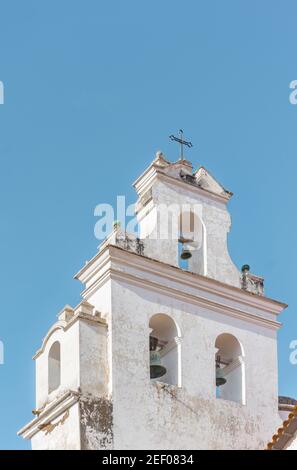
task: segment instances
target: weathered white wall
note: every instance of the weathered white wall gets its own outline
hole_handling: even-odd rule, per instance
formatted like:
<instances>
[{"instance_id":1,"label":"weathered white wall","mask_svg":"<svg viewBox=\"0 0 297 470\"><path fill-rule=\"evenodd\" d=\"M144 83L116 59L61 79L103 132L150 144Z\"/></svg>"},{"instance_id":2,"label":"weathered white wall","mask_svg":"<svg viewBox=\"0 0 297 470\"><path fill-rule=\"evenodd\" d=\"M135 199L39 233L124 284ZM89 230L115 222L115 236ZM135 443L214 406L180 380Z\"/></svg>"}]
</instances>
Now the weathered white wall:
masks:
<instances>
[{"instance_id":1,"label":"weathered white wall","mask_svg":"<svg viewBox=\"0 0 297 470\"><path fill-rule=\"evenodd\" d=\"M133 286L123 282L112 281L112 355L114 447L122 449L135 448L212 449L264 448L279 423L277 399L276 339L274 332L210 311L204 310L170 297L151 292L147 289ZM182 333L182 389L170 388L160 389L149 380L149 350L148 341L150 316L157 313L166 313L177 321ZM225 332L233 334L242 343L245 353L247 406L215 398L215 341L217 336Z\"/></svg>"},{"instance_id":2,"label":"weathered white wall","mask_svg":"<svg viewBox=\"0 0 297 470\"><path fill-rule=\"evenodd\" d=\"M227 247L227 237L231 222L224 198L216 197L184 183L157 177L152 187L152 199L138 214L141 238L145 238L144 257L125 252L123 248L108 247L109 241L105 242L98 254L76 275L86 287L81 296L98 310L108 327L78 319L69 329L57 329L49 336L36 360L37 409L54 400L67 390L74 390L79 401L51 421L53 426L48 434L43 430L37 431L32 440L33 448L47 449L98 448L134 449L263 449L281 422L278 413L277 370L276 316L282 305L275 306L233 287L240 287L240 274L230 258ZM150 380L149 365L149 323L152 316L160 313L169 315L179 326L180 356L179 387ZM246 405L216 398L215 369L216 338L224 332L235 336L243 347L244 354ZM205 275L200 277L169 266L178 266L178 223L174 224L177 231L168 237L166 218L162 217L154 227L154 209L161 205L171 206L174 219L178 222L181 205L197 206L203 230L203 250L189 262L190 270ZM57 390L48 395L48 352L54 341L61 341L61 385ZM178 177L180 168L173 165L168 171L171 176ZM37 425L34 421L22 432L28 436ZM207 278L219 280L223 285ZM150 258L167 264L157 263Z\"/></svg>"},{"instance_id":3,"label":"weathered white wall","mask_svg":"<svg viewBox=\"0 0 297 470\"><path fill-rule=\"evenodd\" d=\"M77 322L70 328L64 332L63 329L56 329L49 338L45 345L43 353L36 358L36 407L40 408L53 400L64 392L69 389L76 390L80 384L79 359L79 322ZM59 341L61 346L61 383L60 387L49 394L48 391L48 354L51 347L55 341Z\"/></svg>"},{"instance_id":4,"label":"weathered white wall","mask_svg":"<svg viewBox=\"0 0 297 470\"><path fill-rule=\"evenodd\" d=\"M80 439L80 415L78 402L68 409L68 412L65 411L55 419L51 421L51 424L56 425L52 431L48 432L45 430L40 431L34 435L31 441L33 450L63 450L67 449L72 450L78 450L81 448ZM62 425L60 422L64 417Z\"/></svg>"},{"instance_id":5,"label":"weathered white wall","mask_svg":"<svg viewBox=\"0 0 297 470\"><path fill-rule=\"evenodd\" d=\"M82 393L88 393L97 396L101 396L107 393L108 385L108 373L107 350L107 327L98 324L85 321L80 321L80 329L79 333L80 341L79 359L80 381L80 389Z\"/></svg>"},{"instance_id":6,"label":"weathered white wall","mask_svg":"<svg viewBox=\"0 0 297 470\"><path fill-rule=\"evenodd\" d=\"M37 408L42 408L41 418L48 426L34 434L32 441L32 447L38 449L65 449L104 448L111 443L111 435L112 404L108 397L109 375L107 355L107 326L97 321L96 316L92 318L79 317L67 327L55 329L45 342L36 360L37 370L36 382L37 386ZM48 351L57 340L61 344L61 385L51 393L48 393ZM78 395L79 404L63 406L63 396L68 389ZM44 418L43 414L48 413L50 409L54 410Z\"/></svg>"},{"instance_id":7,"label":"weathered white wall","mask_svg":"<svg viewBox=\"0 0 297 470\"><path fill-rule=\"evenodd\" d=\"M100 285L100 288L93 291L88 298L88 300L97 310L101 312L102 317L106 319L108 327L106 331L106 348L107 360L105 366L105 378L107 379L105 385L105 391L109 397L112 395L112 358L113 354L112 349L112 340L111 342L112 334L111 309L111 281L109 280L104 283Z\"/></svg>"},{"instance_id":8,"label":"weathered white wall","mask_svg":"<svg viewBox=\"0 0 297 470\"><path fill-rule=\"evenodd\" d=\"M107 326L85 319L79 319L67 329L61 328L57 329L52 333L44 346L44 350L40 353L36 359L36 407L41 408L46 404L51 402L57 397L61 396L65 391L70 390L75 391L79 389L83 393L93 394L95 396L101 396L107 393L108 387L107 335ZM59 387L50 393L48 393L48 356L51 345L57 341L60 343L60 352L61 382Z\"/></svg>"},{"instance_id":9,"label":"weathered white wall","mask_svg":"<svg viewBox=\"0 0 297 470\"><path fill-rule=\"evenodd\" d=\"M203 239L203 246L204 256L201 253L189 261L189 270L195 272L206 275L209 277L240 288L240 273L233 263L228 252L227 237L231 224L231 219L225 203L216 201L206 195L205 196L188 188L186 184L181 187L157 180L152 187L153 200L138 213L140 232L140 237L145 239L145 255L172 265L178 266L178 223L181 207L196 207L204 228ZM171 208L170 213L159 217L158 212L162 204ZM204 272L201 272L201 261L204 258Z\"/></svg>"},{"instance_id":10,"label":"weathered white wall","mask_svg":"<svg viewBox=\"0 0 297 470\"><path fill-rule=\"evenodd\" d=\"M68 448L78 445L83 448L148 449L161 448L174 449L213 449L264 448L280 423L278 412L277 383L276 330L230 315L228 308L238 310L238 295L243 297L245 311L272 322L275 315L252 305L254 297L234 289L234 300L224 296L220 297L216 291L200 292L192 274L161 267L164 271L149 271L155 263L140 257L135 265L135 255L113 248L119 257L111 255L112 275L95 289L91 281L83 294L107 321L108 327L78 320L67 330L56 329L49 337L44 346L44 351L37 359L38 406L52 400L66 389L79 390L82 404L77 413L79 417L69 416L63 425L56 426L49 436L42 431L33 437L33 447L38 448L60 448L60 440ZM149 324L152 316L160 313L168 315L177 323L181 344L181 387L163 385L149 378ZM246 405L216 398L215 369L216 338L223 333L229 333L237 338L242 346L244 353L246 388ZM47 356L50 346L58 339L61 343L61 389L47 397ZM215 309L199 306L190 299L207 294L209 302L226 303L226 314ZM77 444L77 429L69 430L68 423L77 418L81 444ZM173 287L183 293L183 298L169 294ZM161 287L157 289L152 288L152 284Z\"/></svg>"}]
</instances>

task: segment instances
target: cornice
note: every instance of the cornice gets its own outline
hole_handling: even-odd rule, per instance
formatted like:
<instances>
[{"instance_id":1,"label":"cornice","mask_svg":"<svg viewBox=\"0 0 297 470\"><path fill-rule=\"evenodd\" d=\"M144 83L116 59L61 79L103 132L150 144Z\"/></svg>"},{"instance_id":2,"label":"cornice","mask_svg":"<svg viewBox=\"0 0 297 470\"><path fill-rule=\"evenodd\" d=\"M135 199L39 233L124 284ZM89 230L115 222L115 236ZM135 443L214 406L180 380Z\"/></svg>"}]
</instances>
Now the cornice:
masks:
<instances>
[{"instance_id":1,"label":"cornice","mask_svg":"<svg viewBox=\"0 0 297 470\"><path fill-rule=\"evenodd\" d=\"M79 320L85 321L87 322L98 323L105 327L107 327L106 321L99 316L95 315L91 315L84 313L76 313L69 321L59 320L54 324L47 333L42 342L41 346L32 358L34 360L38 358L44 351L46 345L49 339L55 331L60 329L65 332L75 323Z\"/></svg>"},{"instance_id":2,"label":"cornice","mask_svg":"<svg viewBox=\"0 0 297 470\"><path fill-rule=\"evenodd\" d=\"M172 185L177 186L195 193L201 195L203 198L215 200L214 201L226 204L229 200L231 196L229 193L223 194L225 193L219 194L215 193L208 190L181 180L179 180L171 176L165 174L161 172L157 171L158 176L165 181Z\"/></svg>"},{"instance_id":3,"label":"cornice","mask_svg":"<svg viewBox=\"0 0 297 470\"><path fill-rule=\"evenodd\" d=\"M84 299L89 299L94 292L101 287L108 281L111 279L111 274L112 270L109 266L104 273L92 283L89 287L84 290L81 294Z\"/></svg>"},{"instance_id":4,"label":"cornice","mask_svg":"<svg viewBox=\"0 0 297 470\"><path fill-rule=\"evenodd\" d=\"M229 300L237 300L242 303L250 306L263 309L270 313L277 315L287 306L287 304L264 296L260 296L239 288L205 276L184 270L176 266L170 265L161 261L157 260L125 250L112 244L109 248L111 259L117 261L146 272L159 275L170 280L184 284L190 287L199 288L209 293L217 294Z\"/></svg>"},{"instance_id":5,"label":"cornice","mask_svg":"<svg viewBox=\"0 0 297 470\"><path fill-rule=\"evenodd\" d=\"M146 188L152 181L156 175L158 170L158 168L153 162L137 179L132 185L136 190L139 195L143 194L146 190Z\"/></svg>"},{"instance_id":6,"label":"cornice","mask_svg":"<svg viewBox=\"0 0 297 470\"><path fill-rule=\"evenodd\" d=\"M266 297L256 295L241 289L201 275L185 271L177 267L124 250L111 244L106 250L103 262L105 269L100 266L100 257L96 259L96 263L93 270L89 269L88 286L82 293L83 298L87 299L106 281L112 279L120 280L164 294L197 305L234 317L242 319L274 329L278 329L282 325L276 319L278 314L288 305ZM273 320L248 311L249 308L258 309L275 317ZM195 289L197 294L190 293L182 289L182 287ZM210 294L228 302L209 298ZM157 276L167 282L163 284L155 277ZM237 302L238 306L227 305L233 302ZM98 274L93 283L89 281ZM173 286L178 282L180 289ZM110 263L105 263L108 256ZM173 282L171 287L167 281ZM101 269L100 277L97 276ZM149 280L147 275L152 276Z\"/></svg>"},{"instance_id":7,"label":"cornice","mask_svg":"<svg viewBox=\"0 0 297 470\"><path fill-rule=\"evenodd\" d=\"M74 279L79 280L83 283L85 284L95 275L94 270L91 269L92 267L96 262L98 259L102 258L98 271L104 268L104 265L109 263L110 262L110 258L108 256L108 250L110 245L106 245L108 246L105 246L96 253L91 260L90 260L74 275ZM105 259L104 257L105 254Z\"/></svg>"},{"instance_id":8,"label":"cornice","mask_svg":"<svg viewBox=\"0 0 297 470\"><path fill-rule=\"evenodd\" d=\"M40 412L39 416L35 418L17 432L17 435L22 437L26 439L30 439L37 433L41 431L43 427L52 421L79 401L80 393L70 390L49 404Z\"/></svg>"},{"instance_id":9,"label":"cornice","mask_svg":"<svg viewBox=\"0 0 297 470\"><path fill-rule=\"evenodd\" d=\"M116 270L111 270L111 278L116 280L128 282L130 284L139 287L146 287L154 292L164 294L174 299L190 303L200 307L209 309L215 312L252 323L268 327L272 329L278 329L281 327L281 323L268 319L234 307L232 307L212 301L206 298L199 297L192 294L181 292L180 290L168 287L162 286L158 283L151 281L144 280L130 274L121 272Z\"/></svg>"},{"instance_id":10,"label":"cornice","mask_svg":"<svg viewBox=\"0 0 297 470\"><path fill-rule=\"evenodd\" d=\"M144 194L153 184L154 181L158 178L174 186L178 186L186 190L196 193L205 198L211 199L217 202L226 204L232 196L232 193L226 191L225 193L219 194L213 192L190 183L174 177L167 174L161 169L156 165L152 164L135 182L133 185L140 196Z\"/></svg>"}]
</instances>

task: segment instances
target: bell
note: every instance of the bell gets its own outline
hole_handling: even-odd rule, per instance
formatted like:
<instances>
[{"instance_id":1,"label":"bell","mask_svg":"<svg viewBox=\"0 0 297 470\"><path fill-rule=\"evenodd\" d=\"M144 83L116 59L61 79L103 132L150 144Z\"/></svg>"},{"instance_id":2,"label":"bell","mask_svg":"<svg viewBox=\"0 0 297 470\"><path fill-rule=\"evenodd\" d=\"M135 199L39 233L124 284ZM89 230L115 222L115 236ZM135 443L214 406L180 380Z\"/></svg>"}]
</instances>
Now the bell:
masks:
<instances>
[{"instance_id":1,"label":"bell","mask_svg":"<svg viewBox=\"0 0 297 470\"><path fill-rule=\"evenodd\" d=\"M188 249L184 247L182 247L181 255L180 256L182 260L186 260L191 258L192 256L192 255L189 249Z\"/></svg>"},{"instance_id":2,"label":"bell","mask_svg":"<svg viewBox=\"0 0 297 470\"><path fill-rule=\"evenodd\" d=\"M225 384L226 383L226 379L225 378L216 376L216 386L219 387Z\"/></svg>"},{"instance_id":3,"label":"bell","mask_svg":"<svg viewBox=\"0 0 297 470\"><path fill-rule=\"evenodd\" d=\"M161 377L166 374L166 369L165 367L161 365L161 357L160 352L158 349L158 338L157 338L150 336L150 378L152 379Z\"/></svg>"},{"instance_id":4,"label":"bell","mask_svg":"<svg viewBox=\"0 0 297 470\"><path fill-rule=\"evenodd\" d=\"M222 376L223 372L221 368L220 367L220 356L217 356L216 361L216 386L219 387L225 384L228 381Z\"/></svg>"}]
</instances>

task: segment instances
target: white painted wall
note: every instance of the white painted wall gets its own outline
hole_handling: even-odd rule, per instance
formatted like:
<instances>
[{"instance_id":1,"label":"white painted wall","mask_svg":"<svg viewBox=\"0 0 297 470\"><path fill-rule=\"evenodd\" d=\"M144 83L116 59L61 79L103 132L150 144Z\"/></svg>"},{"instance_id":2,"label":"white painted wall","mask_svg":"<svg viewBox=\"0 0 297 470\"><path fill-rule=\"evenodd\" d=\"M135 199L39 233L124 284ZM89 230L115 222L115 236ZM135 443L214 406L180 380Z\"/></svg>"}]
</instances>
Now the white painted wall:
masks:
<instances>
[{"instance_id":1,"label":"white painted wall","mask_svg":"<svg viewBox=\"0 0 297 470\"><path fill-rule=\"evenodd\" d=\"M92 394L95 396L101 396L107 393L108 379L107 345L107 328L99 324L93 323L86 321L80 321L80 389L82 393L87 393Z\"/></svg>"},{"instance_id":2,"label":"white painted wall","mask_svg":"<svg viewBox=\"0 0 297 470\"><path fill-rule=\"evenodd\" d=\"M36 358L36 408L42 408L45 404L50 402L67 390L69 389L76 390L80 385L79 362L79 322L77 322L70 328L64 332L62 328L56 329L49 338L45 345L43 353ZM59 341L61 348L61 382L60 387L49 394L48 391L48 356L50 348L55 341Z\"/></svg>"},{"instance_id":3,"label":"white painted wall","mask_svg":"<svg viewBox=\"0 0 297 470\"><path fill-rule=\"evenodd\" d=\"M60 424L61 419L65 416L65 411L51 422L52 424L57 425L52 431L47 434L46 430L36 433L31 440L33 450L78 450L81 448L80 441L80 416L78 403L69 408L69 415L64 418L63 424Z\"/></svg>"},{"instance_id":4,"label":"white painted wall","mask_svg":"<svg viewBox=\"0 0 297 470\"><path fill-rule=\"evenodd\" d=\"M152 187L153 200L138 213L140 232L140 237L145 239L145 255L172 265L178 266L178 246L177 242L179 231L179 219L181 207L196 208L203 228L203 245L189 262L189 270L235 286L240 288L240 273L232 261L228 252L227 241L227 235L230 229L231 223L230 215L226 207L226 203L215 201L210 197L196 193L185 185L181 188L167 182L156 180ZM171 209L167 218L162 211L162 216L158 216L160 209L165 205ZM162 234L168 234L168 224L170 236L173 234L174 239L166 237L162 240ZM197 242L200 240L200 224L198 224ZM202 271L201 266L202 259L204 266Z\"/></svg>"},{"instance_id":5,"label":"white painted wall","mask_svg":"<svg viewBox=\"0 0 297 470\"><path fill-rule=\"evenodd\" d=\"M82 393L94 394L96 396L107 394L108 384L107 338L107 327L94 321L89 321L85 319L79 319L67 329L59 328L54 330L44 346L44 350L40 353L36 359L36 406L38 409L51 402L56 398L68 390L76 390L80 389ZM48 381L49 352L51 348L58 340L60 344L60 386L50 393Z\"/></svg>"},{"instance_id":6,"label":"white painted wall","mask_svg":"<svg viewBox=\"0 0 297 470\"><path fill-rule=\"evenodd\" d=\"M52 344L48 357L48 392L50 393L55 390L60 386L61 378L61 363L60 346L60 342L57 341Z\"/></svg>"},{"instance_id":7,"label":"white painted wall","mask_svg":"<svg viewBox=\"0 0 297 470\"><path fill-rule=\"evenodd\" d=\"M199 448L203 449L218 448L264 448L279 423L277 403L276 335L268 330L262 330L255 326L209 311L202 311L189 304L121 282L116 281L112 283L112 351L114 418L114 446L121 449L136 448L177 448L182 449ZM176 320L182 331L182 389L158 390L149 380L148 341L150 316L156 313L166 313ZM216 337L225 331L235 335L244 346L246 357L246 380L247 402L246 407L237 403L215 398L215 373L214 362ZM129 422L129 434L125 431ZM176 394L176 398L172 398L171 393Z\"/></svg>"},{"instance_id":8,"label":"white painted wall","mask_svg":"<svg viewBox=\"0 0 297 470\"><path fill-rule=\"evenodd\" d=\"M230 258L227 247L227 236L230 226L230 216L226 208L226 203L183 184L176 184L156 178L152 189L153 199L138 213L141 235L145 240L145 258L104 244L102 250L76 275L85 286L82 296L100 312L108 326L91 324L79 319L67 329L55 328L44 343L42 352L36 358L36 381L37 409L54 400L67 390L79 391L84 399L89 396L90 400L104 398L108 407L112 401L112 428L108 429L107 441L91 426L87 427L92 447L103 446L118 449L263 449L279 425L277 379L277 349L276 332L279 325L275 319L282 307L242 291L240 287L240 275ZM203 259L205 277L181 271L178 267L177 223L176 240L161 237L166 219L162 218L154 228L154 209L160 204L177 204L173 212L178 222L180 204L199 205L201 223L205 229ZM178 381L179 386L167 386L150 380L149 365L149 324L152 316L160 313L168 315L178 324L179 345L177 349L180 362ZM215 375L216 338L223 333L230 333L238 339L244 350L245 384L245 404L216 398ZM56 426L48 436L41 430L33 437L33 448L81 448L82 419L79 405L72 405L64 423ZM61 386L48 395L48 351L55 341L61 342ZM192 271L201 274L201 269L192 259ZM165 359L172 370L173 352ZM174 167L169 169L173 176L180 170ZM148 238L153 226L156 237Z\"/></svg>"}]
</instances>

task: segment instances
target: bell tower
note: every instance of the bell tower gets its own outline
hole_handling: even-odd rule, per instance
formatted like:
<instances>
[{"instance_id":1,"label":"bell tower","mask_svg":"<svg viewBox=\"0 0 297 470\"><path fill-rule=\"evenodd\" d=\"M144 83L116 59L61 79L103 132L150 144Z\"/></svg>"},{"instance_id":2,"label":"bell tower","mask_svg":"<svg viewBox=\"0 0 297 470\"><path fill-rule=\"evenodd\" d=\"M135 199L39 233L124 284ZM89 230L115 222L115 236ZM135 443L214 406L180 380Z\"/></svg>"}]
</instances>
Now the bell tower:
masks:
<instances>
[{"instance_id":1,"label":"bell tower","mask_svg":"<svg viewBox=\"0 0 297 470\"><path fill-rule=\"evenodd\" d=\"M147 255L164 262L179 266L179 258L178 241L183 244L191 255L188 264L189 271L198 273L240 288L240 274L229 256L227 245L227 237L231 224L230 216L226 207L232 193L223 188L210 174L205 168L201 167L194 171L191 163L186 160L179 160L173 164L167 161L161 152L157 152L155 160L137 180L134 184L138 197L136 208L139 223L141 239L147 239Z\"/></svg>"},{"instance_id":2,"label":"bell tower","mask_svg":"<svg viewBox=\"0 0 297 470\"><path fill-rule=\"evenodd\" d=\"M139 225L139 234L129 233L117 225L95 255L74 277L83 284L82 301L77 307L64 306L36 354L36 406L33 419L18 433L26 439L31 439L33 449L263 449L280 422L278 413L277 332L280 327L278 316L287 305L264 296L263 278L250 273L247 264L239 272L228 254L227 238L231 223L227 205L232 195L203 167L193 170L192 164L183 158L172 163L159 151L154 160L134 184L137 193L136 214Z\"/></svg>"}]
</instances>

